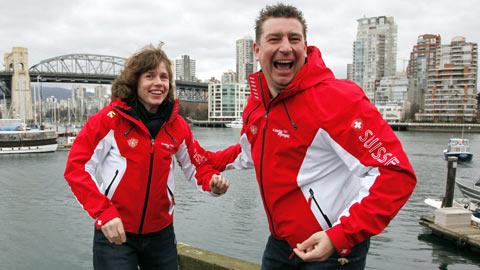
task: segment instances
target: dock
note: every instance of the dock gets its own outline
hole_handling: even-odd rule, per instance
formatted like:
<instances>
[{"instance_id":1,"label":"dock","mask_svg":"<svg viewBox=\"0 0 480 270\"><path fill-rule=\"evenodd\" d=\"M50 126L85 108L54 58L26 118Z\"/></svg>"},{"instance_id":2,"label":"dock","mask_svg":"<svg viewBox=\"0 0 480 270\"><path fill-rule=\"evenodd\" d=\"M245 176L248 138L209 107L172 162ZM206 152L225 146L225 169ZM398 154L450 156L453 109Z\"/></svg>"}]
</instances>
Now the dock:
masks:
<instances>
[{"instance_id":1,"label":"dock","mask_svg":"<svg viewBox=\"0 0 480 270\"><path fill-rule=\"evenodd\" d=\"M260 265L235 258L223 255L202 249L196 248L183 243L178 243L177 247L179 259L179 266L181 270L260 270Z\"/></svg>"},{"instance_id":2,"label":"dock","mask_svg":"<svg viewBox=\"0 0 480 270\"><path fill-rule=\"evenodd\" d=\"M457 247L467 248L477 253L480 253L480 228L471 224L463 225L449 226L439 225L434 222L435 218L434 215L424 215L419 219L419 224L428 228L431 229L432 233L437 236L445 239L451 241L449 242L455 243Z\"/></svg>"},{"instance_id":3,"label":"dock","mask_svg":"<svg viewBox=\"0 0 480 270\"><path fill-rule=\"evenodd\" d=\"M433 214L420 216L419 224L430 229L433 234L449 241L458 247L467 248L477 253L480 253L480 223L477 223L471 220L472 214L474 209L467 209L462 206L455 206L453 203L455 184L455 179L458 157L448 157L447 164L447 177L445 190L445 194L439 208L436 209Z\"/></svg>"}]
</instances>

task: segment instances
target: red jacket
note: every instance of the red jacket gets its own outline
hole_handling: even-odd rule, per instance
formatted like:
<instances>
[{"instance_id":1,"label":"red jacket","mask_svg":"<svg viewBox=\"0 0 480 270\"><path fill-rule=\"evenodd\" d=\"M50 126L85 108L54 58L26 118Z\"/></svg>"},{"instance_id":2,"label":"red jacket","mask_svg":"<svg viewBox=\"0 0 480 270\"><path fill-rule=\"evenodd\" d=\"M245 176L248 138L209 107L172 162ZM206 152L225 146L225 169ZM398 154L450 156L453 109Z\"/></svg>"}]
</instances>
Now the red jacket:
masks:
<instances>
[{"instance_id":1,"label":"red jacket","mask_svg":"<svg viewBox=\"0 0 480 270\"><path fill-rule=\"evenodd\" d=\"M405 153L396 135L357 85L349 81L335 79L333 74L325 65L317 48L308 46L308 60L291 83L274 98L270 97L267 84L262 71L249 76L251 94L243 113L243 127L240 142L243 150L231 167L242 168L254 166L271 232L274 237L288 241L292 248L318 231L325 230L334 245L341 255L347 255L353 246L382 231L406 202L414 189L416 177Z\"/></svg>"},{"instance_id":2,"label":"red jacket","mask_svg":"<svg viewBox=\"0 0 480 270\"><path fill-rule=\"evenodd\" d=\"M149 131L141 121L129 115L130 107L120 100L116 100L91 117L78 135L70 151L65 172L65 177L78 200L91 217L96 219L96 227L99 228L114 217L120 217L127 232L142 234L159 231L172 223L175 202L173 174L175 162L173 158L174 154L185 175L186 179L201 191L210 192L209 183L212 175L223 169L230 155L223 154L224 159L219 158L201 148L193 138L189 126L178 113L178 102L176 102L169 120L163 125L155 138L151 138ZM235 148L230 148L230 153L235 153ZM212 169L213 161L217 167Z\"/></svg>"}]
</instances>

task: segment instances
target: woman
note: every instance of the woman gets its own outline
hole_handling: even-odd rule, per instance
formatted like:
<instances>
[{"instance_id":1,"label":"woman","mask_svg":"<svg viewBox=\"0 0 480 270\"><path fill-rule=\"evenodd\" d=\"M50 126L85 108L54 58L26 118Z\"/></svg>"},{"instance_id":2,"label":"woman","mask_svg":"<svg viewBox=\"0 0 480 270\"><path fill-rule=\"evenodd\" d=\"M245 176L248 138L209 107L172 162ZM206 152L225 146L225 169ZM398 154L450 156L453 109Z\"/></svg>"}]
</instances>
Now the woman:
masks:
<instances>
[{"instance_id":1,"label":"woman","mask_svg":"<svg viewBox=\"0 0 480 270\"><path fill-rule=\"evenodd\" d=\"M173 228L174 190L173 173L174 167L173 154L177 159L186 177L190 181L201 191L216 195L223 194L228 188L229 182L217 174L232 160L218 160L215 154L202 149L193 138L190 128L182 117L178 115L178 101L174 100L174 92L171 63L164 52L160 48L147 47L128 59L124 69L112 86L112 102L88 120L73 144L69 155L65 172L65 177L78 200L89 215L96 219L93 249L94 269L140 269L178 269L178 264L175 237ZM227 156L234 157L238 149L229 148Z\"/></svg>"}]
</instances>

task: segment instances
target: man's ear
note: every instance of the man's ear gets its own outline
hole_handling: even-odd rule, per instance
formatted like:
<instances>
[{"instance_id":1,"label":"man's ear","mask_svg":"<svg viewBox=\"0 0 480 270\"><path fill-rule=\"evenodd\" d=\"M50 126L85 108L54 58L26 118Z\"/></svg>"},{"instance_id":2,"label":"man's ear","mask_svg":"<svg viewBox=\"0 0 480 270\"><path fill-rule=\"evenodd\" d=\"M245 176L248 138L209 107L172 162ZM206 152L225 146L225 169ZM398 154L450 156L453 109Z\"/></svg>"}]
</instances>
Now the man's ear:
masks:
<instances>
[{"instance_id":1,"label":"man's ear","mask_svg":"<svg viewBox=\"0 0 480 270\"><path fill-rule=\"evenodd\" d=\"M258 63L259 59L259 47L255 41L253 44L253 52L255 56L255 59Z\"/></svg>"},{"instance_id":2,"label":"man's ear","mask_svg":"<svg viewBox=\"0 0 480 270\"><path fill-rule=\"evenodd\" d=\"M306 40L304 43L305 48L304 49L305 55L305 59L308 55L307 56L307 51L308 45Z\"/></svg>"}]
</instances>

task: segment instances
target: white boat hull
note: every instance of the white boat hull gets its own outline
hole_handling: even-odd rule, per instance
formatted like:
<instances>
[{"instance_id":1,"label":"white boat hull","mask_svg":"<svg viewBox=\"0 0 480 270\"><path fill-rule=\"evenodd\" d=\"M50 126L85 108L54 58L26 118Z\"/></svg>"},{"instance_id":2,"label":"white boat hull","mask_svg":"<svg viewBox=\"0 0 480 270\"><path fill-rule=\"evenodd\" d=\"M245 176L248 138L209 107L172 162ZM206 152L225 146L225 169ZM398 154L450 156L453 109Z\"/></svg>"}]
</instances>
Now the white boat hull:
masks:
<instances>
[{"instance_id":1,"label":"white boat hull","mask_svg":"<svg viewBox=\"0 0 480 270\"><path fill-rule=\"evenodd\" d=\"M0 150L0 154L20 154L37 153L54 152L58 149L58 144L52 144L50 145L29 146L9 147L1 147Z\"/></svg>"}]
</instances>

